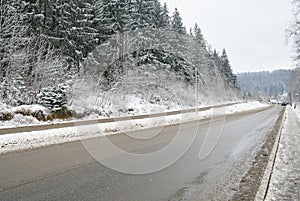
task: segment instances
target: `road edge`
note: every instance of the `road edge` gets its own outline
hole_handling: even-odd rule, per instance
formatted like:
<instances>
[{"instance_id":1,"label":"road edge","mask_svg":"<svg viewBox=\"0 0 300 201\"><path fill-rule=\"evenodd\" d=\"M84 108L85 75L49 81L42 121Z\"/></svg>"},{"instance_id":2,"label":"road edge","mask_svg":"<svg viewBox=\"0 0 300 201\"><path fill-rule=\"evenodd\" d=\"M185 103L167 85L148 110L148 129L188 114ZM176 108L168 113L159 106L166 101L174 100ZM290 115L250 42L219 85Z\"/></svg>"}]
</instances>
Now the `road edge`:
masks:
<instances>
[{"instance_id":1,"label":"road edge","mask_svg":"<svg viewBox=\"0 0 300 201\"><path fill-rule=\"evenodd\" d=\"M257 201L264 200L265 195L268 187L270 175L272 171L273 163L276 153L279 140L283 126L283 123L286 117L286 111L287 110L283 109L277 119L275 124L266 136L264 141L260 149L257 153L251 167L244 176L240 183L237 191L229 200L233 201L248 200L253 200ZM271 168L269 167L271 164Z\"/></svg>"},{"instance_id":2,"label":"road edge","mask_svg":"<svg viewBox=\"0 0 300 201\"><path fill-rule=\"evenodd\" d=\"M285 109L281 123L278 133L275 139L275 143L274 144L266 167L264 173L258 190L255 197L254 201L264 201L266 197L268 190L272 173L273 171L274 166L276 157L278 151L279 145L281 139L283 127L284 127L284 123L286 119L286 109Z\"/></svg>"}]
</instances>

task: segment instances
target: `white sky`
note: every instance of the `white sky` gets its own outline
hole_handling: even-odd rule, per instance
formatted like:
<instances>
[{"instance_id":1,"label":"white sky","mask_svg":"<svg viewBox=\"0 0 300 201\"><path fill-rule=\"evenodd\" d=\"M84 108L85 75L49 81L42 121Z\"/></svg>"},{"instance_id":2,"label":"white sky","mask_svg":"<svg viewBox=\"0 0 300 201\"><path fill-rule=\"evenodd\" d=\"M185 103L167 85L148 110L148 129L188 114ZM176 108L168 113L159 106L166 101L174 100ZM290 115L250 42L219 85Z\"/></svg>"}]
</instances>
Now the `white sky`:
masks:
<instances>
[{"instance_id":1,"label":"white sky","mask_svg":"<svg viewBox=\"0 0 300 201\"><path fill-rule=\"evenodd\" d=\"M251 71L270 70L282 68L291 68L292 58L291 60L292 49L286 45L285 30L292 21L292 9L291 0L160 0L163 2L167 2L169 9L171 15L176 7L177 7L188 30L197 22L201 28L205 38L215 48L220 52L224 48L226 49L234 72L244 72Z\"/></svg>"}]
</instances>

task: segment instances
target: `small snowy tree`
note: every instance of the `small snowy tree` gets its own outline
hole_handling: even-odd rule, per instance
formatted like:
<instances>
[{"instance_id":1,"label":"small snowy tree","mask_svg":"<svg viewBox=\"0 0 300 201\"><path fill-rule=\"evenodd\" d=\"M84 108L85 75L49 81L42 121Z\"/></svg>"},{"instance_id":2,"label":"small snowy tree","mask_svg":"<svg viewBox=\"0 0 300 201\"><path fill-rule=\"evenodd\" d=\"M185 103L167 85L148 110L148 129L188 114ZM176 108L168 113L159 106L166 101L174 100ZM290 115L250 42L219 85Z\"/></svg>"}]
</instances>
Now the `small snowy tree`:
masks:
<instances>
[{"instance_id":1,"label":"small snowy tree","mask_svg":"<svg viewBox=\"0 0 300 201\"><path fill-rule=\"evenodd\" d=\"M67 109L67 99L68 87L64 85L60 84L56 86L52 86L42 89L42 90L38 95L38 99L37 103L43 106L48 108L50 111L54 112L58 112L63 111Z\"/></svg>"}]
</instances>

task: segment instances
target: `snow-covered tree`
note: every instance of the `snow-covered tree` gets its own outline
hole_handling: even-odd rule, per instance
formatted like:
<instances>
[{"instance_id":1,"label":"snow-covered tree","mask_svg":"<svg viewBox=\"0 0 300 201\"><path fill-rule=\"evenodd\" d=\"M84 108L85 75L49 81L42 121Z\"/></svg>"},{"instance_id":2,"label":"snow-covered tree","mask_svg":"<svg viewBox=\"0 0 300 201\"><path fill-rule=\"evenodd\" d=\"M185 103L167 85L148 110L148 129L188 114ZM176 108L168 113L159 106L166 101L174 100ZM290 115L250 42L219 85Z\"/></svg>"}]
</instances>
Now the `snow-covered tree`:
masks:
<instances>
[{"instance_id":1,"label":"snow-covered tree","mask_svg":"<svg viewBox=\"0 0 300 201\"><path fill-rule=\"evenodd\" d=\"M200 45L200 46L203 50L207 51L207 49L206 45L205 40L202 33L200 28L196 22L194 29L194 32L195 42Z\"/></svg>"},{"instance_id":2,"label":"snow-covered tree","mask_svg":"<svg viewBox=\"0 0 300 201\"><path fill-rule=\"evenodd\" d=\"M171 19L170 21L170 19L168 7L166 3L164 3L162 12L161 25L162 28L170 28Z\"/></svg>"},{"instance_id":3,"label":"snow-covered tree","mask_svg":"<svg viewBox=\"0 0 300 201\"><path fill-rule=\"evenodd\" d=\"M77 76L82 72L82 83L87 83L92 90L96 89L98 94L103 92L110 93L114 90L122 90L128 84L127 79L138 80L136 85L141 87L140 91L149 85L149 97L156 97L154 90L159 89L175 90L182 85L184 89L193 88L196 81L198 91L203 92L206 87L213 92L219 82L219 78L215 76L218 68L223 72L223 80L230 83L227 88L233 87L234 77L227 56L222 57L210 51L198 25L188 35L177 8L171 18L166 3L162 6L159 0L29 0L2 0L1 12L0 59L1 64L0 75L0 94L2 99L15 105L28 104L39 102L53 111L62 110L70 99L67 95ZM175 86L167 86L169 81ZM124 90L123 95L128 92L131 90ZM152 81L145 81L151 76ZM160 98L153 98L160 101Z\"/></svg>"},{"instance_id":4,"label":"snow-covered tree","mask_svg":"<svg viewBox=\"0 0 300 201\"><path fill-rule=\"evenodd\" d=\"M101 1L97 1L95 5L95 18L94 22L98 30L99 36L100 41L104 41L108 39L113 35L119 32L122 32L128 30L129 28L128 26L130 23L131 18L130 18L128 6L129 6L129 2L126 0L114 1L116 0L103 0Z\"/></svg>"},{"instance_id":5,"label":"snow-covered tree","mask_svg":"<svg viewBox=\"0 0 300 201\"><path fill-rule=\"evenodd\" d=\"M221 72L224 77L224 78L228 84L232 87L236 87L236 75L233 74L229 60L225 49L224 48L221 56Z\"/></svg>"},{"instance_id":6,"label":"snow-covered tree","mask_svg":"<svg viewBox=\"0 0 300 201\"><path fill-rule=\"evenodd\" d=\"M133 7L131 11L131 14L134 25L132 28L133 30L146 28L155 28L156 24L155 19L155 13L154 0L137 0L133 1Z\"/></svg>"},{"instance_id":7,"label":"snow-covered tree","mask_svg":"<svg viewBox=\"0 0 300 201\"><path fill-rule=\"evenodd\" d=\"M2 15L0 41L1 51L0 80L1 84L0 91L1 96L0 98L12 105L31 104L36 102L36 97L42 88L46 86L65 82L67 77L65 66L52 46L44 35L32 35L30 26L26 22L28 15L22 12L29 5L19 0L14 0L1 5L3 9L1 12Z\"/></svg>"},{"instance_id":8,"label":"snow-covered tree","mask_svg":"<svg viewBox=\"0 0 300 201\"><path fill-rule=\"evenodd\" d=\"M294 43L295 53L295 58L294 58L296 62L298 68L300 65L300 1L298 0L293 0L294 8L294 19L295 19L293 24L286 30L287 32L287 37L292 39Z\"/></svg>"},{"instance_id":9,"label":"snow-covered tree","mask_svg":"<svg viewBox=\"0 0 300 201\"><path fill-rule=\"evenodd\" d=\"M64 84L60 84L55 86L50 86L42 89L40 93L38 95L38 99L37 103L48 108L50 111L54 112L58 112L63 111L67 109L67 96L68 90L67 86L63 85Z\"/></svg>"},{"instance_id":10,"label":"snow-covered tree","mask_svg":"<svg viewBox=\"0 0 300 201\"><path fill-rule=\"evenodd\" d=\"M162 8L162 6L159 0L154 0L154 14L153 18L155 26L155 28L165 29L170 28L170 20L168 8L166 2Z\"/></svg>"},{"instance_id":11,"label":"snow-covered tree","mask_svg":"<svg viewBox=\"0 0 300 201\"><path fill-rule=\"evenodd\" d=\"M300 67L298 67L294 69L290 77L290 91L292 96L293 102L297 101L298 103L300 100Z\"/></svg>"},{"instance_id":12,"label":"snow-covered tree","mask_svg":"<svg viewBox=\"0 0 300 201\"><path fill-rule=\"evenodd\" d=\"M180 34L186 34L186 28L184 27L182 19L179 12L177 8L175 8L175 10L173 14L171 24L173 31L178 32Z\"/></svg>"},{"instance_id":13,"label":"snow-covered tree","mask_svg":"<svg viewBox=\"0 0 300 201\"><path fill-rule=\"evenodd\" d=\"M21 103L28 100L22 95L27 92L26 86L26 82L27 74L30 73L28 47L30 43L30 38L26 35L28 27L24 24L22 20L24 16L19 13L21 5L19 0L14 0L9 2L2 2L1 8L0 43L0 81L2 86L2 91L3 97L12 101L14 101L10 103L15 104Z\"/></svg>"}]
</instances>

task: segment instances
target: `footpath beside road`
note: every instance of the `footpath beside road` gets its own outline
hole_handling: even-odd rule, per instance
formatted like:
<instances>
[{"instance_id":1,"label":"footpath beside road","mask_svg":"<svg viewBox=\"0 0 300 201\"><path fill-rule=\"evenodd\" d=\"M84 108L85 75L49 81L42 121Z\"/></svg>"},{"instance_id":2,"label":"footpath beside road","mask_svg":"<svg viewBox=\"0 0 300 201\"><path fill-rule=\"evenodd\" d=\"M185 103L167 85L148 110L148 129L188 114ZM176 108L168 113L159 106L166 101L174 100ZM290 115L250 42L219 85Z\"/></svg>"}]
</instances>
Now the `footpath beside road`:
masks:
<instances>
[{"instance_id":1,"label":"footpath beside road","mask_svg":"<svg viewBox=\"0 0 300 201\"><path fill-rule=\"evenodd\" d=\"M270 201L280 200L299 201L300 199L300 140L300 108L295 109L289 106L286 109L286 119L284 122L282 131L275 160L271 174L266 194L263 200Z\"/></svg>"}]
</instances>

